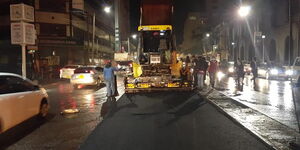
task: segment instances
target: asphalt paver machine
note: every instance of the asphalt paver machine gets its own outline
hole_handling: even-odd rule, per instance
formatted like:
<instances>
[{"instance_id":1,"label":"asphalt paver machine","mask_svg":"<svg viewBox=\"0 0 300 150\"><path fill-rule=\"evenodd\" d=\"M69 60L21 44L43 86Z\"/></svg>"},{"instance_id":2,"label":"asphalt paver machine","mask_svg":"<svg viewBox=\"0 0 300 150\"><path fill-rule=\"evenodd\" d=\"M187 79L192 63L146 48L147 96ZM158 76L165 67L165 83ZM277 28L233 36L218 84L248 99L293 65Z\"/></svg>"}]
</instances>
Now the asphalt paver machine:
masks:
<instances>
[{"instance_id":1,"label":"asphalt paver machine","mask_svg":"<svg viewBox=\"0 0 300 150\"><path fill-rule=\"evenodd\" d=\"M126 93L149 92L158 91L191 91L193 88L191 78L187 77L183 78L180 74L183 65L178 60L174 35L172 23L173 5L173 0L142 0L140 7L141 14L140 21L140 26L138 27L139 35L139 42L137 55L136 59L133 64L133 71L132 75L127 76L124 80L125 90Z\"/></svg>"}]
</instances>

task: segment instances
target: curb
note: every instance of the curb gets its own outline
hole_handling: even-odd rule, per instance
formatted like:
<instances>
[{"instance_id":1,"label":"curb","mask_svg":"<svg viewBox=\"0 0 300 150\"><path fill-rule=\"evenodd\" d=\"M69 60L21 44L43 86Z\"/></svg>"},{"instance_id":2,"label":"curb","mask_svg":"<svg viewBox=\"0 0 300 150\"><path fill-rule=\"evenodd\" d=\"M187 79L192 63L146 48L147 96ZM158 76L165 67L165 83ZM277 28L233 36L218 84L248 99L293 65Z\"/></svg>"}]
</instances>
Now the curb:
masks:
<instances>
[{"instance_id":1,"label":"curb","mask_svg":"<svg viewBox=\"0 0 300 150\"><path fill-rule=\"evenodd\" d=\"M283 150L290 149L289 144L292 142L296 143L296 139L300 139L300 134L292 129L273 119L233 99L213 89L206 89L208 90L199 92L200 97L204 98L208 102L214 106L215 108L226 116L231 120L243 128L248 132L254 136L265 144L271 149L279 150Z\"/></svg>"}]
</instances>

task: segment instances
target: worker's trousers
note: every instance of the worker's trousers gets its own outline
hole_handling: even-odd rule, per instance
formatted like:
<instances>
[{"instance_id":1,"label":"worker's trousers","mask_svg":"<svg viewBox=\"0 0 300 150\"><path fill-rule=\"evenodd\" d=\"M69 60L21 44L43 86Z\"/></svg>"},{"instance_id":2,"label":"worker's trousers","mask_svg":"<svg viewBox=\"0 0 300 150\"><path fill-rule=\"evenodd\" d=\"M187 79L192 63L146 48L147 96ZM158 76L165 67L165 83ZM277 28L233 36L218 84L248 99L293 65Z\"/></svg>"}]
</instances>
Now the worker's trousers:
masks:
<instances>
[{"instance_id":1,"label":"worker's trousers","mask_svg":"<svg viewBox=\"0 0 300 150\"><path fill-rule=\"evenodd\" d=\"M204 82L203 84L204 80L204 73L202 72L198 72L197 75L197 88L202 89L204 85Z\"/></svg>"},{"instance_id":2,"label":"worker's trousers","mask_svg":"<svg viewBox=\"0 0 300 150\"><path fill-rule=\"evenodd\" d=\"M107 97L110 97L115 95L116 94L115 91L116 91L115 86L115 80L114 79L112 80L107 80L105 81L107 92Z\"/></svg>"}]
</instances>

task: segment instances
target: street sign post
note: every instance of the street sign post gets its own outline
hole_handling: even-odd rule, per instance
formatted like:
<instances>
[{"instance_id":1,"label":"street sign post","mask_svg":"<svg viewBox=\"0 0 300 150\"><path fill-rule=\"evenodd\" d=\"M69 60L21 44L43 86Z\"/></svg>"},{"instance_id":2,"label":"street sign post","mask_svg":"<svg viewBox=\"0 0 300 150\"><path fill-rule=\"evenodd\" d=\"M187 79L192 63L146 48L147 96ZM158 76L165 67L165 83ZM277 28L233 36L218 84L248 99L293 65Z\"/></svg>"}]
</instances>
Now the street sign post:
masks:
<instances>
[{"instance_id":1,"label":"street sign post","mask_svg":"<svg viewBox=\"0 0 300 150\"><path fill-rule=\"evenodd\" d=\"M27 22L34 22L34 8L31 6L23 4L12 4L14 5L10 5L10 17L11 21L16 21L12 23L11 24L11 43L13 44L17 44L21 45L22 49L22 76L26 78L26 45L33 45L35 44L36 36L35 28L34 24L26 23Z\"/></svg>"}]
</instances>

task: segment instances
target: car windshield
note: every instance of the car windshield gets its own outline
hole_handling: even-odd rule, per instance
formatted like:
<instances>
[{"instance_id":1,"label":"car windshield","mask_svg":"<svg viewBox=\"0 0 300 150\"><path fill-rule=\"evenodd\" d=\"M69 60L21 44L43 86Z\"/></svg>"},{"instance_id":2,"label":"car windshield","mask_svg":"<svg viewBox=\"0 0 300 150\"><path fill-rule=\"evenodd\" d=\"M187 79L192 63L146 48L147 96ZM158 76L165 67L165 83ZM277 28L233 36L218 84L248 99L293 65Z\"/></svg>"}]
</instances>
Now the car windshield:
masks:
<instances>
[{"instance_id":1,"label":"car windshield","mask_svg":"<svg viewBox=\"0 0 300 150\"><path fill-rule=\"evenodd\" d=\"M76 73L88 73L94 69L93 67L80 67L82 68L78 68L73 72Z\"/></svg>"}]
</instances>

